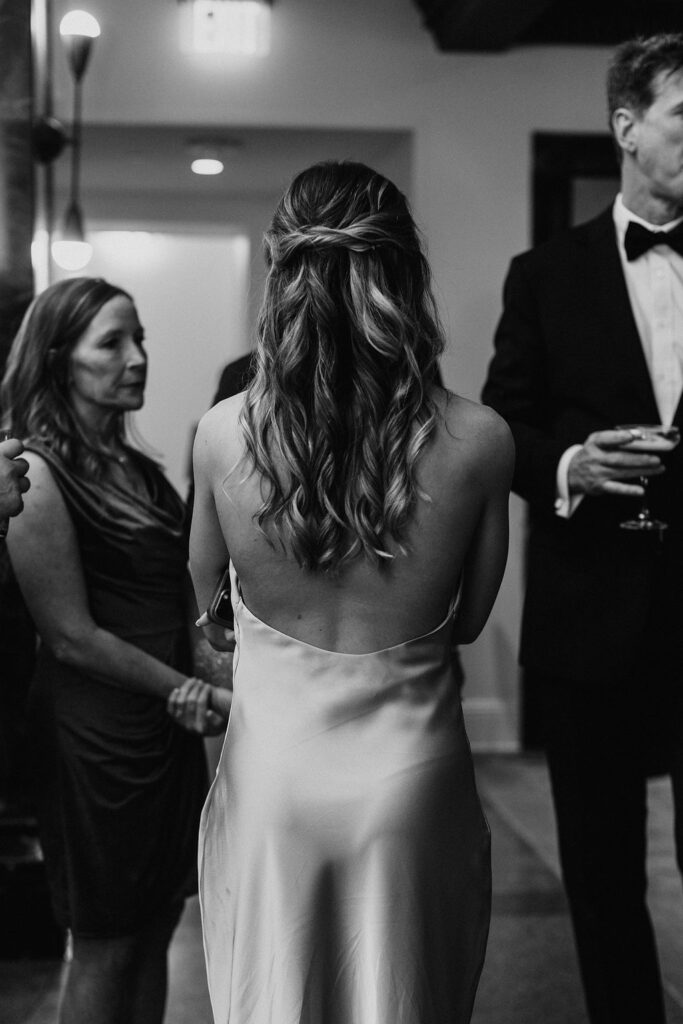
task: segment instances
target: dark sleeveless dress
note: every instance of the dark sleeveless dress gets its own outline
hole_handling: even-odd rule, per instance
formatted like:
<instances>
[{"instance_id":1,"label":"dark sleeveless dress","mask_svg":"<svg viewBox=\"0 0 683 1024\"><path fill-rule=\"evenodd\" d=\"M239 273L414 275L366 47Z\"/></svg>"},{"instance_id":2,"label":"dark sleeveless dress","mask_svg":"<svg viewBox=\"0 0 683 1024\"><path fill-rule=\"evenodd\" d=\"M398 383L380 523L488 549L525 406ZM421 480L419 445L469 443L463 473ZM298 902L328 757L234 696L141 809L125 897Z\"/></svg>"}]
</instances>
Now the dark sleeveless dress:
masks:
<instances>
[{"instance_id":1,"label":"dark sleeveless dress","mask_svg":"<svg viewBox=\"0 0 683 1024\"><path fill-rule=\"evenodd\" d=\"M164 700L115 686L56 661L44 644L39 651L29 702L29 730L33 741L38 821L57 921L79 936L104 938L132 934L196 889L196 855L199 818L207 787L207 772L202 738L181 728L168 716ZM182 501L154 463L141 455L134 455L145 478L151 503L120 492L120 510L106 509L88 481L74 477L51 451L40 444L28 443L49 464L75 526L92 617L97 624L162 661L190 674L186 605L187 542ZM134 520L135 504L152 511L152 521L142 526Z\"/></svg>"}]
</instances>

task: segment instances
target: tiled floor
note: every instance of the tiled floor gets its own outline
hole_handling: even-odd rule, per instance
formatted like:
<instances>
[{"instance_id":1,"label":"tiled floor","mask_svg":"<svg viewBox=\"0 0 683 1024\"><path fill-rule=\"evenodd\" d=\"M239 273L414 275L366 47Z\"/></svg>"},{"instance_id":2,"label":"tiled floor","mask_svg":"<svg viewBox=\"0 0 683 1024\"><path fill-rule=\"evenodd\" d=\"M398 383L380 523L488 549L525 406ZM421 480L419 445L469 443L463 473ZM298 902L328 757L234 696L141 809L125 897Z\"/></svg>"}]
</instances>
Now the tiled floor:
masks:
<instances>
[{"instance_id":1,"label":"tiled floor","mask_svg":"<svg viewBox=\"0 0 683 1024\"><path fill-rule=\"evenodd\" d=\"M536 758L477 757L477 776L493 839L494 903L488 952L472 1024L586 1024L564 895L560 887L550 798L544 764ZM683 1024L683 901L674 861L671 836L671 804L668 783L664 779L650 784L650 901L658 938L666 987L669 1024ZM0 961L0 1021L4 1024L55 1024L61 966L57 962L23 961ZM166 1024L211 1024L203 967L197 901L189 903L171 949L171 983Z\"/></svg>"}]
</instances>

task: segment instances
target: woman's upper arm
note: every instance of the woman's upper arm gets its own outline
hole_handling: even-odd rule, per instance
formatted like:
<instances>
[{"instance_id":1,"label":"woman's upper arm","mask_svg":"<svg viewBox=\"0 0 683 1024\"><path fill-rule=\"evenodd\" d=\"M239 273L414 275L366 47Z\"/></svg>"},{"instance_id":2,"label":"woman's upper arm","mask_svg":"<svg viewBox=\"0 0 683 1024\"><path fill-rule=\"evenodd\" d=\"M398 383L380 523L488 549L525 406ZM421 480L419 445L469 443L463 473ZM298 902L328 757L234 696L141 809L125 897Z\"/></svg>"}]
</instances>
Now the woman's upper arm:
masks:
<instances>
[{"instance_id":1,"label":"woman's upper arm","mask_svg":"<svg viewBox=\"0 0 683 1024\"><path fill-rule=\"evenodd\" d=\"M455 627L455 641L468 644L476 638L487 621L499 589L507 559L509 531L508 510L510 489L514 465L514 445L510 430L501 418L487 409L486 427L478 455L479 461L478 475L483 485L481 514L465 559L459 611Z\"/></svg>"},{"instance_id":2,"label":"woman's upper arm","mask_svg":"<svg viewBox=\"0 0 683 1024\"><path fill-rule=\"evenodd\" d=\"M214 495L220 474L215 464L215 436L218 423L215 411L211 410L200 422L195 439L193 454L193 461L195 492L190 537L190 570L200 612L207 608L217 582L228 561L228 552L218 516Z\"/></svg>"},{"instance_id":3,"label":"woman's upper arm","mask_svg":"<svg viewBox=\"0 0 683 1024\"><path fill-rule=\"evenodd\" d=\"M62 495L45 460L35 453L27 452L24 457L29 461L32 486L25 496L23 513L13 521L7 542L12 565L25 600L39 633L44 642L57 652L62 644L73 641L81 633L95 628L90 614L76 532Z\"/></svg>"}]
</instances>

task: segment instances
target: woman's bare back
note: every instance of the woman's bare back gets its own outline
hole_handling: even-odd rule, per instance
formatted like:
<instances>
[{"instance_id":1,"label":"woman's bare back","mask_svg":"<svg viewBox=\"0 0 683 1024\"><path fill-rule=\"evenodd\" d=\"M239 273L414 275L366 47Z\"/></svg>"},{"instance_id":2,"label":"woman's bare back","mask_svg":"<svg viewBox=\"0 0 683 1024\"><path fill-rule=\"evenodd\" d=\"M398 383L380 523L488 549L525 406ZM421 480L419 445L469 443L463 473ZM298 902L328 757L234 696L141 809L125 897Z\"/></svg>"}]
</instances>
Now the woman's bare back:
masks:
<instances>
[{"instance_id":1,"label":"woman's bare back","mask_svg":"<svg viewBox=\"0 0 683 1024\"><path fill-rule=\"evenodd\" d=\"M505 556L489 557L482 536L488 516L494 515L493 533L505 532L503 548L507 545L507 496L512 463L512 443L503 421L493 411L437 388L433 392L439 414L435 433L419 459L417 478L423 497L418 499L405 538L406 554L396 549L395 557L379 568L360 557L336 574L304 570L276 544L270 544L255 520L261 501L261 482L256 473L250 472L239 417L244 395L226 400L207 414L202 423L215 504L225 543L240 580L244 602L255 616L281 632L326 650L360 653L383 649L430 631L443 620L464 573L461 620L473 615L476 628L482 602L490 607L487 592L498 587ZM475 571L483 573L483 581L472 578Z\"/></svg>"}]
</instances>

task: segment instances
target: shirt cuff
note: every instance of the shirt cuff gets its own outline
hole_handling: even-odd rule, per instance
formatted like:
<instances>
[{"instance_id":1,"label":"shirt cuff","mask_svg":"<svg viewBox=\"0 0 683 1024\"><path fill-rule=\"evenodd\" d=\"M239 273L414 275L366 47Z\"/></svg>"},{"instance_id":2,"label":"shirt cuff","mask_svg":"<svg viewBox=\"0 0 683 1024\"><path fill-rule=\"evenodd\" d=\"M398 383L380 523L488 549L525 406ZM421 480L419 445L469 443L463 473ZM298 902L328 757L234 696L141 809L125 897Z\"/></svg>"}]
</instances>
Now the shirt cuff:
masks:
<instances>
[{"instance_id":1,"label":"shirt cuff","mask_svg":"<svg viewBox=\"0 0 683 1024\"><path fill-rule=\"evenodd\" d=\"M570 462L576 453L583 447L577 444L569 447L563 454L559 461L556 474L556 485L555 514L562 518L569 519L577 509L584 497L583 493L569 496L568 471Z\"/></svg>"}]
</instances>

